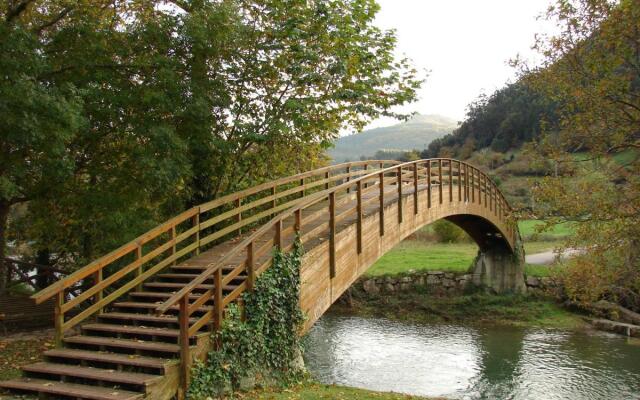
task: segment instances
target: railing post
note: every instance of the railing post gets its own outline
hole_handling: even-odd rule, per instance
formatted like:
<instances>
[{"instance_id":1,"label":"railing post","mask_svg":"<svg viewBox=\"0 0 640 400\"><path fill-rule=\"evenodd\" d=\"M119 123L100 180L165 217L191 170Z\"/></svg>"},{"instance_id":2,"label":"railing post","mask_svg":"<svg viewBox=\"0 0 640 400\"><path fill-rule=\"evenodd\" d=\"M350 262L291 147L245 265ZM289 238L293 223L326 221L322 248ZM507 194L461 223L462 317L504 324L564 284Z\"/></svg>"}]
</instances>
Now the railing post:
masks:
<instances>
[{"instance_id":1,"label":"railing post","mask_svg":"<svg viewBox=\"0 0 640 400\"><path fill-rule=\"evenodd\" d=\"M93 277L94 285L98 285L101 283L103 276L103 272L101 267L100 269L93 274ZM95 294L94 299L94 303L99 303L103 298L103 290L101 289ZM97 314L102 314L103 312L103 308L99 308L97 312L99 313Z\"/></svg>"},{"instance_id":2,"label":"railing post","mask_svg":"<svg viewBox=\"0 0 640 400\"><path fill-rule=\"evenodd\" d=\"M197 227L196 234L196 246L195 253L197 256L200 252L200 210L199 206L197 212L192 218L192 223L194 227Z\"/></svg>"},{"instance_id":3,"label":"railing post","mask_svg":"<svg viewBox=\"0 0 640 400\"><path fill-rule=\"evenodd\" d=\"M364 166L364 171L367 171L368 169L368 164L365 163ZM369 184L365 182L364 184L364 188L367 189L368 185ZM366 176L366 173L365 174Z\"/></svg>"},{"instance_id":4,"label":"railing post","mask_svg":"<svg viewBox=\"0 0 640 400\"><path fill-rule=\"evenodd\" d=\"M471 173L470 181L471 199L471 203L475 203L475 169L472 167L470 167Z\"/></svg>"},{"instance_id":5,"label":"railing post","mask_svg":"<svg viewBox=\"0 0 640 400\"><path fill-rule=\"evenodd\" d=\"M301 192L301 198L305 197L305 190L304 185L305 187L305 178L301 178L300 181L300 186L302 187Z\"/></svg>"},{"instance_id":6,"label":"railing post","mask_svg":"<svg viewBox=\"0 0 640 400\"><path fill-rule=\"evenodd\" d=\"M54 311L54 323L55 331L54 342L56 347L61 347L63 339L64 334L63 330L64 320L64 314L62 311L62 306L64 305L65 297L64 290L57 293L55 300Z\"/></svg>"},{"instance_id":7,"label":"railing post","mask_svg":"<svg viewBox=\"0 0 640 400\"><path fill-rule=\"evenodd\" d=\"M443 202L443 194L442 181L443 183L442 176L442 159L438 159L438 169L439 189L439 203L442 204Z\"/></svg>"},{"instance_id":8,"label":"railing post","mask_svg":"<svg viewBox=\"0 0 640 400\"><path fill-rule=\"evenodd\" d=\"M397 176L397 180L398 204L398 223L402 223L403 221L403 217L402 196L403 195L402 188L403 181L402 176L402 167L398 167L396 172Z\"/></svg>"},{"instance_id":9,"label":"railing post","mask_svg":"<svg viewBox=\"0 0 640 400\"><path fill-rule=\"evenodd\" d=\"M452 164L453 166L453 162L450 158L448 165L449 165L449 196L450 202L453 202L453 185L452 187L453 181L453 169Z\"/></svg>"},{"instance_id":10,"label":"railing post","mask_svg":"<svg viewBox=\"0 0 640 400\"><path fill-rule=\"evenodd\" d=\"M380 171L379 176L379 221L380 227L379 225L380 236L383 236L385 232L384 225L384 173Z\"/></svg>"},{"instance_id":11,"label":"railing post","mask_svg":"<svg viewBox=\"0 0 640 400\"><path fill-rule=\"evenodd\" d=\"M302 230L302 209L297 209L295 212L295 223L294 228L297 234L301 236Z\"/></svg>"},{"instance_id":12,"label":"railing post","mask_svg":"<svg viewBox=\"0 0 640 400\"><path fill-rule=\"evenodd\" d=\"M336 274L335 267L336 250L335 247L336 225L335 216L335 192L331 192L329 195L329 215L330 213L329 222L329 241L330 263L330 277L334 278Z\"/></svg>"},{"instance_id":13,"label":"railing post","mask_svg":"<svg viewBox=\"0 0 640 400\"><path fill-rule=\"evenodd\" d=\"M458 188L458 201L461 202L462 200L462 165L460 161L458 161L458 166L457 170L458 174L457 184Z\"/></svg>"},{"instance_id":14,"label":"railing post","mask_svg":"<svg viewBox=\"0 0 640 400\"><path fill-rule=\"evenodd\" d=\"M428 208L431 208L431 204L432 202L431 197L432 193L431 178L431 160L427 160L427 177L428 183L427 181L428 203Z\"/></svg>"},{"instance_id":15,"label":"railing post","mask_svg":"<svg viewBox=\"0 0 640 400\"><path fill-rule=\"evenodd\" d=\"M357 252L359 255L362 251L362 221L363 217L362 202L362 181L358 179L357 184Z\"/></svg>"},{"instance_id":16,"label":"railing post","mask_svg":"<svg viewBox=\"0 0 640 400\"><path fill-rule=\"evenodd\" d=\"M350 180L351 166L350 165L346 167L346 175L347 173L346 181L347 183L351 181ZM346 193L350 193L350 187L347 187Z\"/></svg>"},{"instance_id":17,"label":"railing post","mask_svg":"<svg viewBox=\"0 0 640 400\"><path fill-rule=\"evenodd\" d=\"M274 243L276 247L280 250L282 250L283 246L282 245L282 220L279 220L275 222L274 229Z\"/></svg>"},{"instance_id":18,"label":"railing post","mask_svg":"<svg viewBox=\"0 0 640 400\"><path fill-rule=\"evenodd\" d=\"M483 179L482 171L478 170L478 204L480 205L484 204L482 202L482 177Z\"/></svg>"},{"instance_id":19,"label":"railing post","mask_svg":"<svg viewBox=\"0 0 640 400\"><path fill-rule=\"evenodd\" d=\"M247 271L247 290L252 291L254 287L255 280L254 261L254 250L253 241L247 245L246 273Z\"/></svg>"},{"instance_id":20,"label":"railing post","mask_svg":"<svg viewBox=\"0 0 640 400\"><path fill-rule=\"evenodd\" d=\"M418 202L418 163L416 160L413 165L413 169L414 197L414 214L418 214L419 209Z\"/></svg>"},{"instance_id":21,"label":"railing post","mask_svg":"<svg viewBox=\"0 0 640 400\"><path fill-rule=\"evenodd\" d=\"M241 211L237 213L236 219L236 223L240 223L242 220L242 213ZM241 206L241 198L239 198L235 200L235 205L234 203L235 208L240 208ZM238 228L238 233L239 235L242 234L242 227Z\"/></svg>"},{"instance_id":22,"label":"railing post","mask_svg":"<svg viewBox=\"0 0 640 400\"><path fill-rule=\"evenodd\" d=\"M181 386L180 384L181 397L184 399L188 390L190 378L190 361L189 330L189 315L188 311L189 305L189 294L187 294L181 298L179 304L179 324L180 330L179 334L180 356L181 360L180 365L180 378Z\"/></svg>"},{"instance_id":23,"label":"railing post","mask_svg":"<svg viewBox=\"0 0 640 400\"><path fill-rule=\"evenodd\" d=\"M272 209L276 208L277 204L276 193L276 186L274 185L271 189L271 196L273 197L271 207ZM275 212L274 212L270 215L275 215Z\"/></svg>"},{"instance_id":24,"label":"railing post","mask_svg":"<svg viewBox=\"0 0 640 400\"><path fill-rule=\"evenodd\" d=\"M175 223L172 227L171 232L171 239L173 243L172 246L172 256L175 256L176 252L176 228ZM173 261L173 262L174 267L177 263L177 261L175 258Z\"/></svg>"},{"instance_id":25,"label":"railing post","mask_svg":"<svg viewBox=\"0 0 640 400\"><path fill-rule=\"evenodd\" d=\"M218 268L214 273L214 327L215 331L219 331L222 326L223 313L222 278L222 268Z\"/></svg>"},{"instance_id":26,"label":"railing post","mask_svg":"<svg viewBox=\"0 0 640 400\"><path fill-rule=\"evenodd\" d=\"M324 184L325 190L328 190L330 185L329 184L330 175L330 171L326 171L328 172L325 172L325 186Z\"/></svg>"},{"instance_id":27,"label":"railing post","mask_svg":"<svg viewBox=\"0 0 640 400\"><path fill-rule=\"evenodd\" d=\"M488 202L488 182L487 177L484 173L483 175L483 184L484 196L484 200L485 208L487 208Z\"/></svg>"},{"instance_id":28,"label":"railing post","mask_svg":"<svg viewBox=\"0 0 640 400\"><path fill-rule=\"evenodd\" d=\"M139 261L142 257L142 246L138 241L136 251L136 257ZM142 269L142 263L140 263L136 269L135 275L136 277L137 278L141 276L143 272ZM142 287L142 284L138 284L136 287L136 290L140 291Z\"/></svg>"}]
</instances>

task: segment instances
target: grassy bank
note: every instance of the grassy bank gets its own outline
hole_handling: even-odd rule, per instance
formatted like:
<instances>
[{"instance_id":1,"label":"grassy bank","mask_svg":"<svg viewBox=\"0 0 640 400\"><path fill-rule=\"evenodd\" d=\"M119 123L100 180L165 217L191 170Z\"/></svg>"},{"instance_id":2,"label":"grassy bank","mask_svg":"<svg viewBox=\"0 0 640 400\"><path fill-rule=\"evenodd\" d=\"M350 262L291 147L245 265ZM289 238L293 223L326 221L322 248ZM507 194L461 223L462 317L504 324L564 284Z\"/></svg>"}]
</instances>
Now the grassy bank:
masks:
<instances>
[{"instance_id":1,"label":"grassy bank","mask_svg":"<svg viewBox=\"0 0 640 400\"><path fill-rule=\"evenodd\" d=\"M243 399L252 399L281 400L288 399L311 400L329 399L344 400L390 400L425 399L427 398L414 396L392 393L376 392L354 388L331 385L325 385L314 383L307 383L283 390L273 389L260 390L252 392L239 394L237 397Z\"/></svg>"},{"instance_id":2,"label":"grassy bank","mask_svg":"<svg viewBox=\"0 0 640 400\"><path fill-rule=\"evenodd\" d=\"M478 248L475 243L437 243L413 240L405 240L387 253L376 262L366 273L369 276L395 275L412 270L434 270L452 272L466 272L477 254ZM529 254L552 250L559 242L532 242L525 245L525 251ZM550 271L548 266L539 266L527 265L525 271L528 275L537 276L547 276Z\"/></svg>"},{"instance_id":3,"label":"grassy bank","mask_svg":"<svg viewBox=\"0 0 640 400\"><path fill-rule=\"evenodd\" d=\"M332 307L332 312L427 323L499 324L503 325L549 327L567 329L574 329L585 326L581 316L568 311L551 299L546 297L530 295L490 295L479 293L451 296L436 296L418 290L394 293L392 297L385 294L376 295L354 292L352 305L336 304Z\"/></svg>"}]
</instances>

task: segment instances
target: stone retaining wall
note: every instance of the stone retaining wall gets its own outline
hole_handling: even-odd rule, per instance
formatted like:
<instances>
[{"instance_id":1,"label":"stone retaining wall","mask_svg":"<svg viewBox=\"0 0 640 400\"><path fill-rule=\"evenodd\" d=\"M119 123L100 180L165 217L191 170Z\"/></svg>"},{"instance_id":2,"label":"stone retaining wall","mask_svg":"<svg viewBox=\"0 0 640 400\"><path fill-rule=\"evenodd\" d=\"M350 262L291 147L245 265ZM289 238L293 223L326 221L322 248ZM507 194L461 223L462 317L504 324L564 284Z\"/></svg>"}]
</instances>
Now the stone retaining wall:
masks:
<instances>
[{"instance_id":1,"label":"stone retaining wall","mask_svg":"<svg viewBox=\"0 0 640 400\"><path fill-rule=\"evenodd\" d=\"M370 277L361 277L353 285L354 289L363 291L368 294L390 293L408 291L418 288L425 288L429 291L436 293L449 294L463 293L468 288L472 287L473 275L469 273L459 273L440 271L410 271L405 274L394 276ZM548 278L526 277L525 281L528 291L544 291L555 286L552 280Z\"/></svg>"}]
</instances>

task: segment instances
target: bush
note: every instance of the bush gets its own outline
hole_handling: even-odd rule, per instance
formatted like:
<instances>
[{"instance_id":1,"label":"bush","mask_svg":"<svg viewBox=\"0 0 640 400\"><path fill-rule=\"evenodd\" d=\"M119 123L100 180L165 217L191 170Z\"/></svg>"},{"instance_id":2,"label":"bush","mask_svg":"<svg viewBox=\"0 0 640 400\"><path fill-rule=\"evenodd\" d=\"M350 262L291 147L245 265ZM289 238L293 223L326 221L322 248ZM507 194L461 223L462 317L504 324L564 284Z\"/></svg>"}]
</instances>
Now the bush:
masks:
<instances>
[{"instance_id":1,"label":"bush","mask_svg":"<svg viewBox=\"0 0 640 400\"><path fill-rule=\"evenodd\" d=\"M443 243L451 243L460 241L466 236L463 230L454 224L444 219L437 221L433 224L433 230L436 236L438 242Z\"/></svg>"}]
</instances>

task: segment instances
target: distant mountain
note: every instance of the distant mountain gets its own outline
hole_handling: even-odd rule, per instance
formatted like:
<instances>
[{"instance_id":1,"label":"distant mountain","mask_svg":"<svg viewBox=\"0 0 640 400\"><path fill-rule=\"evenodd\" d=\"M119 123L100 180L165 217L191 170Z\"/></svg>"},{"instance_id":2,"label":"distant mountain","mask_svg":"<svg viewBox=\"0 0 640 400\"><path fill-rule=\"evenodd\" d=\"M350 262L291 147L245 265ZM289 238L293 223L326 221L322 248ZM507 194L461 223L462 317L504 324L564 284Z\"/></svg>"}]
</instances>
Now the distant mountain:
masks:
<instances>
[{"instance_id":1,"label":"distant mountain","mask_svg":"<svg viewBox=\"0 0 640 400\"><path fill-rule=\"evenodd\" d=\"M353 161L359 160L361 156L369 157L374 155L379 150L423 150L435 139L439 138L451 133L457 126L456 121L439 115L416 115L409 121L391 126L367 130L337 139L334 147L327 152L336 163L348 160Z\"/></svg>"}]
</instances>

